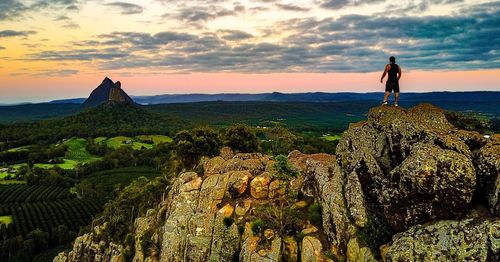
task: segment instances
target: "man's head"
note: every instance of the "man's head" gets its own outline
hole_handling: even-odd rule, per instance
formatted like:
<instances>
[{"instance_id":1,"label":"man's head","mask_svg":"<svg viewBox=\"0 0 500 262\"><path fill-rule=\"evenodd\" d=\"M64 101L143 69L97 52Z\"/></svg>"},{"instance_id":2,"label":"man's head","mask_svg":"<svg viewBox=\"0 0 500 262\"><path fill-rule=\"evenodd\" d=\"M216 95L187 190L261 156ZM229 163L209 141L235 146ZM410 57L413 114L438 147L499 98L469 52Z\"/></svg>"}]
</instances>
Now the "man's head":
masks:
<instances>
[{"instance_id":1,"label":"man's head","mask_svg":"<svg viewBox=\"0 0 500 262\"><path fill-rule=\"evenodd\" d=\"M389 59L390 63L395 63L396 62L396 58L393 56L392 55Z\"/></svg>"}]
</instances>

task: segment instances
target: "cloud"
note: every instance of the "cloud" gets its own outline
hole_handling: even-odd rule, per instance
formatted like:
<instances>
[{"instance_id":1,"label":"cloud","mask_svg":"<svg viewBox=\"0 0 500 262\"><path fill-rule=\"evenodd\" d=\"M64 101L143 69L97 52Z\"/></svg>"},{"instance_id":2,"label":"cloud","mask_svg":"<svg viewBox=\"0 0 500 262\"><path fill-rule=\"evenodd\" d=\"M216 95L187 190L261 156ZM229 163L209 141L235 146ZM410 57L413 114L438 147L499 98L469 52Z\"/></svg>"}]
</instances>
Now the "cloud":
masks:
<instances>
[{"instance_id":1,"label":"cloud","mask_svg":"<svg viewBox=\"0 0 500 262\"><path fill-rule=\"evenodd\" d=\"M2 30L4 31L0 31L0 38L13 37L23 36L26 37L30 35L38 33L35 31L24 31L6 30Z\"/></svg>"},{"instance_id":2,"label":"cloud","mask_svg":"<svg viewBox=\"0 0 500 262\"><path fill-rule=\"evenodd\" d=\"M84 49L76 50L54 51L44 51L32 54L29 55L29 60L34 60L57 61L80 61L103 60L108 60L116 58L122 58L128 55L124 52L119 51L114 48L109 48L107 49Z\"/></svg>"},{"instance_id":3,"label":"cloud","mask_svg":"<svg viewBox=\"0 0 500 262\"><path fill-rule=\"evenodd\" d=\"M58 70L48 70L36 71L34 72L30 70L24 69L23 71L19 71L11 73L9 74L12 76L38 76L59 77L65 77L78 74L79 70L68 69Z\"/></svg>"},{"instance_id":4,"label":"cloud","mask_svg":"<svg viewBox=\"0 0 500 262\"><path fill-rule=\"evenodd\" d=\"M72 19L65 15L60 15L53 20L62 22L61 26L64 28L71 29L76 29L80 28L80 26L72 20Z\"/></svg>"},{"instance_id":5,"label":"cloud","mask_svg":"<svg viewBox=\"0 0 500 262\"><path fill-rule=\"evenodd\" d=\"M51 76L68 76L75 75L79 73L79 70L65 69L63 70L52 70L41 72L40 71L40 75Z\"/></svg>"},{"instance_id":6,"label":"cloud","mask_svg":"<svg viewBox=\"0 0 500 262\"><path fill-rule=\"evenodd\" d=\"M59 9L63 8L67 10L79 10L79 5L86 0L38 0L26 2L27 1L13 0L0 0L0 20L18 20L24 17L27 12L35 12L44 9Z\"/></svg>"},{"instance_id":7,"label":"cloud","mask_svg":"<svg viewBox=\"0 0 500 262\"><path fill-rule=\"evenodd\" d=\"M215 5L211 5L207 7L195 6L197 7L187 7L181 8L173 12L166 13L161 16L165 19L170 19L172 18L183 22L189 25L197 27L201 27L205 23L211 20L214 20L218 18L229 16L234 16L238 14L246 11L246 9L239 5L234 6L233 9L230 9L223 7Z\"/></svg>"},{"instance_id":8,"label":"cloud","mask_svg":"<svg viewBox=\"0 0 500 262\"><path fill-rule=\"evenodd\" d=\"M119 9L120 13L124 15L139 14L143 12L143 7L138 5L129 3L121 2L112 2L114 3L109 3L104 5L112 7Z\"/></svg>"},{"instance_id":9,"label":"cloud","mask_svg":"<svg viewBox=\"0 0 500 262\"><path fill-rule=\"evenodd\" d=\"M320 1L320 6L327 9L341 9L345 7L352 6L358 6L366 4L371 4L384 2L387 0L324 0Z\"/></svg>"},{"instance_id":10,"label":"cloud","mask_svg":"<svg viewBox=\"0 0 500 262\"><path fill-rule=\"evenodd\" d=\"M59 8L61 7L66 8L70 7L77 6L79 5L81 1L79 0L39 0L37 1L36 1L31 5L28 7L32 10L42 9L49 8Z\"/></svg>"},{"instance_id":11,"label":"cloud","mask_svg":"<svg viewBox=\"0 0 500 262\"><path fill-rule=\"evenodd\" d=\"M396 16L351 14L321 19L314 17L289 19L270 25L262 31L266 34L285 36L274 42L266 42L260 32L252 34L238 30L199 30L203 33L175 31L166 31L154 33L136 32L114 32L100 35L82 42L72 42L72 50L54 50L32 53L27 60L94 61L92 65L104 70L145 68L168 72L250 72L254 73L283 72L371 72L380 70L390 55L395 55L404 69L435 70L452 70L500 68L500 3L495 4L467 6L467 10L459 10L457 14L444 16ZM234 10L208 7L197 10L191 10L185 21L201 23L217 18L217 12L221 10Z\"/></svg>"},{"instance_id":12,"label":"cloud","mask_svg":"<svg viewBox=\"0 0 500 262\"><path fill-rule=\"evenodd\" d=\"M243 31L239 30L219 30L218 33L220 33L222 39L230 41L239 41L248 39L253 37L253 35Z\"/></svg>"},{"instance_id":13,"label":"cloud","mask_svg":"<svg viewBox=\"0 0 500 262\"><path fill-rule=\"evenodd\" d=\"M306 12L310 10L310 8L303 7L295 5L289 4L285 4L277 3L276 5L279 9L287 11L293 11L302 12Z\"/></svg>"},{"instance_id":14,"label":"cloud","mask_svg":"<svg viewBox=\"0 0 500 262\"><path fill-rule=\"evenodd\" d=\"M24 4L17 0L4 0L0 1L0 20L14 20L19 18L27 8Z\"/></svg>"}]
</instances>

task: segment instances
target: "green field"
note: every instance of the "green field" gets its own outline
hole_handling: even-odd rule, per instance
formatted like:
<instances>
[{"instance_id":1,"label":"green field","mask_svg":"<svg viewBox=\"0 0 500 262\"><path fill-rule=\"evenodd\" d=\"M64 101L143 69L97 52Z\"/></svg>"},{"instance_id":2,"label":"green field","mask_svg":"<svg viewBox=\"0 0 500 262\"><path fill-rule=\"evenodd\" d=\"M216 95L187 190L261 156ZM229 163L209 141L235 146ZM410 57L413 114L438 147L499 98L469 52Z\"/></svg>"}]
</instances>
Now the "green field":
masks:
<instances>
[{"instance_id":1,"label":"green field","mask_svg":"<svg viewBox=\"0 0 500 262\"><path fill-rule=\"evenodd\" d=\"M50 169L57 166L63 169L73 169L78 164L84 164L99 160L101 157L93 155L86 150L86 139L82 138L72 138L63 142L69 147L63 159L62 163L51 164L45 163L38 163L34 164L34 167ZM104 137L99 137L95 138L95 143L104 143L109 147L115 149L124 146L132 146L136 151L144 148L149 149L160 143L168 143L172 141L171 137L160 135L142 135L134 137L119 136L110 138ZM10 173L6 172L0 172L0 180L3 180ZM10 150L26 150L31 146L25 146L12 149ZM16 164L16 165L9 166L17 170L17 169L27 164ZM146 143L146 141L152 141L152 143Z\"/></svg>"},{"instance_id":2,"label":"green field","mask_svg":"<svg viewBox=\"0 0 500 262\"><path fill-rule=\"evenodd\" d=\"M13 221L12 216L0 216L0 224L2 224L7 225L12 223Z\"/></svg>"},{"instance_id":3,"label":"green field","mask_svg":"<svg viewBox=\"0 0 500 262\"><path fill-rule=\"evenodd\" d=\"M87 143L85 139L81 138L73 138L64 142L68 147L68 150L65 156L65 159L74 161L82 163L86 163L95 161L100 159L100 157L90 154L85 148Z\"/></svg>"},{"instance_id":4,"label":"green field","mask_svg":"<svg viewBox=\"0 0 500 262\"><path fill-rule=\"evenodd\" d=\"M11 175L15 175L13 174L8 173L10 172L0 172L0 180L2 180L8 175L10 174ZM26 164L17 164L15 165L9 166L12 168L16 170L17 170L24 165ZM1 182L3 181L0 181Z\"/></svg>"},{"instance_id":5,"label":"green field","mask_svg":"<svg viewBox=\"0 0 500 262\"><path fill-rule=\"evenodd\" d=\"M141 136L132 137L120 136L108 138L104 137L99 137L95 138L95 143L103 143L108 147L116 149L122 146L132 146L133 149L138 150L145 148L150 149L155 145L162 143L167 143L172 141L171 137L160 135L139 135ZM145 141L151 141L154 143L145 143Z\"/></svg>"},{"instance_id":6,"label":"green field","mask_svg":"<svg viewBox=\"0 0 500 262\"><path fill-rule=\"evenodd\" d=\"M5 178L5 177L9 175L9 173L7 172L0 172L0 180Z\"/></svg>"},{"instance_id":7,"label":"green field","mask_svg":"<svg viewBox=\"0 0 500 262\"><path fill-rule=\"evenodd\" d=\"M156 144L164 143L168 143L172 142L172 138L168 136L160 135L141 135L136 137L137 138L141 140L152 140L156 146Z\"/></svg>"},{"instance_id":8,"label":"green field","mask_svg":"<svg viewBox=\"0 0 500 262\"><path fill-rule=\"evenodd\" d=\"M100 157L91 154L85 149L86 145L86 140L82 138L72 138L64 142L68 147L68 150L65 155L63 159L63 163L53 164L46 164L38 163L33 166L43 168L52 168L57 166L63 169L73 169L78 163L83 164L95 161L100 159Z\"/></svg>"},{"instance_id":9,"label":"green field","mask_svg":"<svg viewBox=\"0 0 500 262\"><path fill-rule=\"evenodd\" d=\"M323 135L321 138L327 141L335 141L340 140L341 136L342 135L334 135L326 134L328 135Z\"/></svg>"}]
</instances>

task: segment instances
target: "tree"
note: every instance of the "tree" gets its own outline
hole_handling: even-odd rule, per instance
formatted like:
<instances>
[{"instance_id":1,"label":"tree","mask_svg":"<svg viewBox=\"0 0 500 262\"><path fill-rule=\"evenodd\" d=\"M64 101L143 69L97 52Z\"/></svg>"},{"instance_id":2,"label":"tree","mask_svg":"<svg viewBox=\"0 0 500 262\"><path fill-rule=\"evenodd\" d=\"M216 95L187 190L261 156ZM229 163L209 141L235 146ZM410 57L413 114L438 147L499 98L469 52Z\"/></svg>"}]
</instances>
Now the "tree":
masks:
<instances>
[{"instance_id":1,"label":"tree","mask_svg":"<svg viewBox=\"0 0 500 262\"><path fill-rule=\"evenodd\" d=\"M259 141L255 133L249 126L243 124L240 124L229 127L228 129L222 131L222 139L224 146L230 146L233 150L241 152L254 152L259 150Z\"/></svg>"},{"instance_id":2,"label":"tree","mask_svg":"<svg viewBox=\"0 0 500 262\"><path fill-rule=\"evenodd\" d=\"M180 159L184 165L184 167L193 168L195 167L202 155L203 156L212 157L218 154L221 146L221 142L219 138L217 133L212 129L208 128L198 128L190 131L186 131L186 130L178 132L174 138L174 147L176 154Z\"/></svg>"},{"instance_id":3,"label":"tree","mask_svg":"<svg viewBox=\"0 0 500 262\"><path fill-rule=\"evenodd\" d=\"M287 154L293 150L298 148L299 142L301 142L301 137L294 134L290 131L281 125L277 125L268 131L267 136L271 145L271 152L274 154Z\"/></svg>"}]
</instances>

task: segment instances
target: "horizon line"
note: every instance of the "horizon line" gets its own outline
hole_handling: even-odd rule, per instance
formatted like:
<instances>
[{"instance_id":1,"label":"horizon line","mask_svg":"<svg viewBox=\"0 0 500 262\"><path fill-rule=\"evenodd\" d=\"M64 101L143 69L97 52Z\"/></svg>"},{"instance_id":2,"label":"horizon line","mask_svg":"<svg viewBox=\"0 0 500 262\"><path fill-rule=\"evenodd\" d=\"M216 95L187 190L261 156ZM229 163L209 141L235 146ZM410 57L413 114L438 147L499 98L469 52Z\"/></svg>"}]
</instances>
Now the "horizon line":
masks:
<instances>
[{"instance_id":1,"label":"horizon line","mask_svg":"<svg viewBox=\"0 0 500 262\"><path fill-rule=\"evenodd\" d=\"M197 95L205 95L209 96L224 95L253 95L276 94L283 94L287 95L302 94L383 94L383 91L361 92L352 91L332 92L317 91L305 92L285 92L274 91L270 92L248 93L237 92L237 93L226 92L216 93L202 93L198 92L194 93L167 93L152 95L130 95L130 97L147 97L170 96ZM0 106L16 106L23 105L44 104L48 104L52 102L62 101L67 100L86 99L89 97L69 97L67 98L56 98L48 100L38 101L23 101L11 103L0 102ZM500 93L500 90L462 90L458 91L442 90L443 91L437 90L433 91L429 91L419 92L413 91L400 93L400 96L406 94L419 94L442 93ZM184 103L195 103L193 102L181 102ZM252 100L242 101L240 102L247 102ZM210 101L201 101L204 102L212 102ZM59 104L65 104L64 102ZM236 101L230 101L233 102L238 102Z\"/></svg>"}]
</instances>

